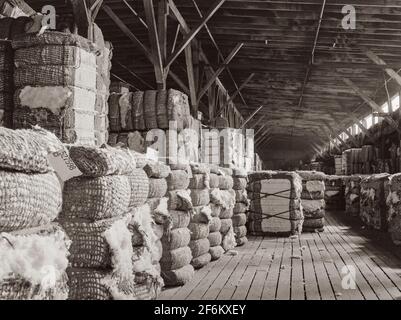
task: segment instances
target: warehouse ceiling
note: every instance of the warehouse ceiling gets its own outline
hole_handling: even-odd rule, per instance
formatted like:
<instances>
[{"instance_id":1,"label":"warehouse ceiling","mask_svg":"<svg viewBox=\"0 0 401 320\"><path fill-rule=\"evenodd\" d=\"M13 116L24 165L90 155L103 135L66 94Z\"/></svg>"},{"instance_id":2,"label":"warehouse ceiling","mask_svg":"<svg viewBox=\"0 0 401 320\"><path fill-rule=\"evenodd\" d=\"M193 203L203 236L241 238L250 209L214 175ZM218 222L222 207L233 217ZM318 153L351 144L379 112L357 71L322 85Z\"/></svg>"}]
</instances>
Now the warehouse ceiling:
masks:
<instances>
[{"instance_id":1,"label":"warehouse ceiling","mask_svg":"<svg viewBox=\"0 0 401 320\"><path fill-rule=\"evenodd\" d=\"M398 72L401 68L401 2L397 0L352 0L356 13L355 29L345 30L342 26L343 15L342 8L348 4L346 0L262 1L227 0L206 24L225 58L239 42L245 43L229 65L219 78L231 94L236 91L234 80L237 86L244 82L252 72L256 74L242 90L242 98L238 96L233 100L245 119L261 105L265 106L249 124L253 123L265 115L263 122L269 130L269 137L259 147L262 158L268 158L271 150L282 149L301 150L311 153L312 144L322 145L329 141L329 135L338 134L354 122L353 116L361 117L371 112L371 107L365 103L343 79L349 79L368 96L380 104L386 101L385 79L390 79L383 66L375 63L365 54L369 50L380 58L392 69ZM140 89L156 88L154 69L145 56L102 9L95 22L103 29L104 37L114 44L113 73ZM111 8L141 42L149 46L149 38L142 1L124 0L105 0L104 4ZM191 29L202 20L192 0L173 0ZM218 53L207 31L204 27L197 37L212 66L216 69L219 64ZM170 67L180 79L187 83L184 53ZM168 50L170 50L177 32L177 21L168 18ZM58 14L72 13L68 0L51 1L56 7ZM204 15L216 0L195 0ZM393 79L387 82L390 95L401 89ZM37 11L49 1L27 1ZM180 89L170 77L167 86Z\"/></svg>"}]
</instances>

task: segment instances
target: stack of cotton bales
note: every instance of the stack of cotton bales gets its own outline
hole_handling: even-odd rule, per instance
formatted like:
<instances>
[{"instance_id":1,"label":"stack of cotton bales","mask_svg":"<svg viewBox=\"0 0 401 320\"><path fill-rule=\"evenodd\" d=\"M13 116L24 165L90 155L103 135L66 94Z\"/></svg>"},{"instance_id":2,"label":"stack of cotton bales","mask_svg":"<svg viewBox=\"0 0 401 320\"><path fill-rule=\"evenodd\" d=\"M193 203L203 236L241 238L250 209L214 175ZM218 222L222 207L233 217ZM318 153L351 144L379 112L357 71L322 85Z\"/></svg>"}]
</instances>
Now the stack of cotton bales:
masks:
<instances>
[{"instance_id":1,"label":"stack of cotton bales","mask_svg":"<svg viewBox=\"0 0 401 320\"><path fill-rule=\"evenodd\" d=\"M235 196L236 202L233 212L234 214L232 218L234 231L237 245L238 246L244 245L248 241L246 236L247 234L247 229L246 225L247 221L247 217L246 213L249 207L249 201L246 190L248 181L246 169L238 169L233 169L233 188L235 192Z\"/></svg>"},{"instance_id":2,"label":"stack of cotton bales","mask_svg":"<svg viewBox=\"0 0 401 320\"><path fill-rule=\"evenodd\" d=\"M401 245L401 174L399 173L388 177L385 183L385 189L387 209L387 219L388 231L394 244Z\"/></svg>"},{"instance_id":3,"label":"stack of cotton bales","mask_svg":"<svg viewBox=\"0 0 401 320\"><path fill-rule=\"evenodd\" d=\"M14 67L13 52L10 41L6 40L0 40L0 70L1 74L0 79L0 125L5 127L12 128L13 97L14 90L13 71Z\"/></svg>"},{"instance_id":4,"label":"stack of cotton bales","mask_svg":"<svg viewBox=\"0 0 401 320\"><path fill-rule=\"evenodd\" d=\"M345 199L343 181L343 176L330 175L332 176L327 175L325 181L325 194L326 210L340 210L344 209L345 203Z\"/></svg>"},{"instance_id":5,"label":"stack of cotton bales","mask_svg":"<svg viewBox=\"0 0 401 320\"><path fill-rule=\"evenodd\" d=\"M210 199L210 186L209 182L210 176L210 168L203 164L198 164L192 163L191 165L192 176L190 180L189 188L191 191L191 197L194 208L194 214L192 215L189 227L191 234L191 240L189 246L191 249L192 255L192 259L191 263L195 269L201 268L208 264L211 260L211 256L209 252L210 244L208 239L209 233L209 225L212 219L210 205L209 207Z\"/></svg>"},{"instance_id":6,"label":"stack of cotton bales","mask_svg":"<svg viewBox=\"0 0 401 320\"><path fill-rule=\"evenodd\" d=\"M361 175L355 175L349 176L344 177L345 193L345 211L346 215L353 217L358 217L360 210L360 184L362 177Z\"/></svg>"}]
</instances>

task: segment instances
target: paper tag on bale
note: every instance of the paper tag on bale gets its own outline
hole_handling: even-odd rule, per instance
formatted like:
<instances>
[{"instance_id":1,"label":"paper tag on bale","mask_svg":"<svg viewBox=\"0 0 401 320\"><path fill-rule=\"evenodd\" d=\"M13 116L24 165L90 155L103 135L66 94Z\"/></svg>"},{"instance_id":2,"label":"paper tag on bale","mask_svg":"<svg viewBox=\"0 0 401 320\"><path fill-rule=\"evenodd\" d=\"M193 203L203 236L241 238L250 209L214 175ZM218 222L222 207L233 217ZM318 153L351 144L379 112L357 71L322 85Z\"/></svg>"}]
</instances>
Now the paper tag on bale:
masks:
<instances>
[{"instance_id":1,"label":"paper tag on bale","mask_svg":"<svg viewBox=\"0 0 401 320\"><path fill-rule=\"evenodd\" d=\"M59 178L64 182L74 177L81 176L82 172L78 168L70 157L66 150L61 150L63 151L53 152L48 154L48 158L49 162L56 172Z\"/></svg>"}]
</instances>

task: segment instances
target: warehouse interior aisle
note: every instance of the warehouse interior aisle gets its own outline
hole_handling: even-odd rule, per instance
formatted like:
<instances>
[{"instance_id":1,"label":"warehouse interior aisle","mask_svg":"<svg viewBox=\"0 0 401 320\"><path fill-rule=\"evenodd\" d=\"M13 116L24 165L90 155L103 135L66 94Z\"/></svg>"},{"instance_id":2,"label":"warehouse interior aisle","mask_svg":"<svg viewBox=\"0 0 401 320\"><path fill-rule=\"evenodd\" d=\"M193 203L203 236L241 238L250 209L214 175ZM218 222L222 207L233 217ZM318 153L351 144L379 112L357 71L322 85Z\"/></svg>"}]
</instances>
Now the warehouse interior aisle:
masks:
<instances>
[{"instance_id":1,"label":"warehouse interior aisle","mask_svg":"<svg viewBox=\"0 0 401 320\"><path fill-rule=\"evenodd\" d=\"M380 300L401 299L401 260L396 248L372 239L359 227L351 227L342 220L342 213L327 212L327 224L325 232L303 234L298 239L268 237L250 237L248 244L237 249L239 255L227 255L196 272L195 277L183 287L166 289L158 298L162 300L190 300L195 299L226 300L230 299L267 300L314 300L318 299L329 300L348 300L357 299ZM352 266L347 270L355 269L355 289L343 289L342 282L347 286L352 285L352 273L348 272L344 275L344 266Z\"/></svg>"}]
</instances>

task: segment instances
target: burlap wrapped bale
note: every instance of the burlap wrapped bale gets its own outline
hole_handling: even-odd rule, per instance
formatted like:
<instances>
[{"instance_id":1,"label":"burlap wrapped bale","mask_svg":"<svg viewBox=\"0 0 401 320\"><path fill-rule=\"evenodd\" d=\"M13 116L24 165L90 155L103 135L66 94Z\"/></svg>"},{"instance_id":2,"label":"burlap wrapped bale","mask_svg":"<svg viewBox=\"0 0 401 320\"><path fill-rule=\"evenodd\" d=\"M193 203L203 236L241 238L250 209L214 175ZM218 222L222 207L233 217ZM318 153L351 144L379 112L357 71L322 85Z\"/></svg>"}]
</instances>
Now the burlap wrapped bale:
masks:
<instances>
[{"instance_id":1,"label":"burlap wrapped bale","mask_svg":"<svg viewBox=\"0 0 401 320\"><path fill-rule=\"evenodd\" d=\"M88 146L72 146L68 148L70 156L76 165L84 175L92 177L99 177L109 175L126 175L131 173L136 167L136 161L134 155L129 150L110 147L101 147L103 148Z\"/></svg>"},{"instance_id":2,"label":"burlap wrapped bale","mask_svg":"<svg viewBox=\"0 0 401 320\"><path fill-rule=\"evenodd\" d=\"M246 214L242 213L241 214L237 214L233 215L232 220L233 222L233 226L236 227L245 226L247 221L247 217Z\"/></svg>"},{"instance_id":3,"label":"burlap wrapped bale","mask_svg":"<svg viewBox=\"0 0 401 320\"><path fill-rule=\"evenodd\" d=\"M220 246L215 246L210 248L209 253L211 256L211 261L214 261L220 259L224 253L224 249Z\"/></svg>"},{"instance_id":4,"label":"burlap wrapped bale","mask_svg":"<svg viewBox=\"0 0 401 320\"><path fill-rule=\"evenodd\" d=\"M191 264L194 268L195 269L199 269L205 266L211 262L211 257L210 253L206 253L204 254L193 259L192 258Z\"/></svg>"},{"instance_id":5,"label":"burlap wrapped bale","mask_svg":"<svg viewBox=\"0 0 401 320\"><path fill-rule=\"evenodd\" d=\"M222 234L218 231L216 232L210 232L208 236L209 243L211 248L218 246L220 246L222 242Z\"/></svg>"},{"instance_id":6,"label":"burlap wrapped bale","mask_svg":"<svg viewBox=\"0 0 401 320\"><path fill-rule=\"evenodd\" d=\"M168 129L169 127L169 121L167 111L167 91L165 90L158 90L157 94L156 103L156 110L157 124L158 128L163 129Z\"/></svg>"},{"instance_id":7,"label":"burlap wrapped bale","mask_svg":"<svg viewBox=\"0 0 401 320\"><path fill-rule=\"evenodd\" d=\"M134 130L133 120L132 113L132 97L133 93L130 92L121 94L119 101L120 114L121 130L126 131L130 131Z\"/></svg>"},{"instance_id":8,"label":"burlap wrapped bale","mask_svg":"<svg viewBox=\"0 0 401 320\"><path fill-rule=\"evenodd\" d=\"M64 219L72 219L76 218L85 219L89 221L93 221L121 216L127 213L131 198L131 189L129 180L127 176L116 176L107 176L95 178L79 177L74 178L67 181L64 186L63 197L63 210L60 216Z\"/></svg>"},{"instance_id":9,"label":"burlap wrapped bale","mask_svg":"<svg viewBox=\"0 0 401 320\"><path fill-rule=\"evenodd\" d=\"M235 197L236 203L242 203L246 205L249 205L249 201L247 192L244 188L243 190L235 190Z\"/></svg>"},{"instance_id":10,"label":"burlap wrapped bale","mask_svg":"<svg viewBox=\"0 0 401 320\"><path fill-rule=\"evenodd\" d=\"M190 182L189 176L186 170L172 170L167 178L168 189L169 191L174 190L184 190L188 189Z\"/></svg>"},{"instance_id":11,"label":"burlap wrapped bale","mask_svg":"<svg viewBox=\"0 0 401 320\"><path fill-rule=\"evenodd\" d=\"M169 89L168 93L167 104L167 108L168 120L177 122L177 130L180 131L184 129L184 118L186 114L188 114L187 110L189 110L189 105L188 98L185 94L173 89Z\"/></svg>"},{"instance_id":12,"label":"burlap wrapped bale","mask_svg":"<svg viewBox=\"0 0 401 320\"><path fill-rule=\"evenodd\" d=\"M209 225L209 230L211 233L220 231L221 226L221 221L219 217L213 217Z\"/></svg>"},{"instance_id":13,"label":"burlap wrapped bale","mask_svg":"<svg viewBox=\"0 0 401 320\"><path fill-rule=\"evenodd\" d=\"M401 200L401 174L395 174L388 177L385 183L385 189L387 209L387 217L388 231L394 244L398 246L401 245Z\"/></svg>"},{"instance_id":14,"label":"burlap wrapped bale","mask_svg":"<svg viewBox=\"0 0 401 320\"><path fill-rule=\"evenodd\" d=\"M169 210L169 213L172 219L172 229L185 228L187 228L189 225L191 217L189 211L183 211Z\"/></svg>"},{"instance_id":15,"label":"burlap wrapped bale","mask_svg":"<svg viewBox=\"0 0 401 320\"><path fill-rule=\"evenodd\" d=\"M360 184L362 177L361 175L352 175L354 176L350 176L344 177L345 193L345 199L346 207L345 212L348 216L355 217L359 216L360 208Z\"/></svg>"},{"instance_id":16,"label":"burlap wrapped bale","mask_svg":"<svg viewBox=\"0 0 401 320\"><path fill-rule=\"evenodd\" d=\"M167 191L167 184L166 179L162 178L158 179L156 178L153 178L149 179L149 193L148 197L151 198L158 198L163 197L166 195Z\"/></svg>"},{"instance_id":17,"label":"burlap wrapped bale","mask_svg":"<svg viewBox=\"0 0 401 320\"><path fill-rule=\"evenodd\" d=\"M130 185L130 189L131 189L129 206L130 208L142 206L146 201L148 197L150 188L149 183L149 179L150 180L144 170L139 168L138 169L134 168L131 173L127 175Z\"/></svg>"},{"instance_id":18,"label":"burlap wrapped bale","mask_svg":"<svg viewBox=\"0 0 401 320\"><path fill-rule=\"evenodd\" d=\"M209 177L209 186L211 189L218 188L219 188L219 176L217 174L211 173Z\"/></svg>"},{"instance_id":19,"label":"burlap wrapped bale","mask_svg":"<svg viewBox=\"0 0 401 320\"><path fill-rule=\"evenodd\" d=\"M210 187L210 182L209 175L205 174L193 174L192 178L190 180L189 189L209 189Z\"/></svg>"},{"instance_id":20,"label":"burlap wrapped bale","mask_svg":"<svg viewBox=\"0 0 401 320\"><path fill-rule=\"evenodd\" d=\"M119 94L111 94L109 98L109 113L108 118L109 116L109 121L110 131L115 132L120 132L121 130L120 111L120 107L119 102L121 95Z\"/></svg>"},{"instance_id":21,"label":"burlap wrapped bale","mask_svg":"<svg viewBox=\"0 0 401 320\"><path fill-rule=\"evenodd\" d=\"M72 267L77 268L111 268L113 254L105 235L106 231L111 229L116 222L122 221L126 224L128 232L128 219L114 218L93 222L77 222L69 220L60 220L61 225L72 242L71 243L69 260Z\"/></svg>"},{"instance_id":22,"label":"burlap wrapped bale","mask_svg":"<svg viewBox=\"0 0 401 320\"><path fill-rule=\"evenodd\" d=\"M49 132L39 128L35 128L31 130L13 130L1 127L0 128L0 169L20 171L28 173L45 173L53 170L53 169L48 160L48 152L54 152L64 150L60 141L56 136Z\"/></svg>"},{"instance_id":23,"label":"burlap wrapped bale","mask_svg":"<svg viewBox=\"0 0 401 320\"><path fill-rule=\"evenodd\" d=\"M181 268L174 270L162 270L162 276L164 280L166 286L177 286L184 285L192 279L194 275L194 267L189 264Z\"/></svg>"},{"instance_id":24,"label":"burlap wrapped bale","mask_svg":"<svg viewBox=\"0 0 401 320\"><path fill-rule=\"evenodd\" d=\"M236 190L245 190L247 186L247 178L234 177L233 180L233 189Z\"/></svg>"},{"instance_id":25,"label":"burlap wrapped bale","mask_svg":"<svg viewBox=\"0 0 401 320\"><path fill-rule=\"evenodd\" d=\"M327 209L336 210L341 210L345 209L345 198L343 182L343 177L339 176L331 175L333 176L326 176L325 185L325 201Z\"/></svg>"},{"instance_id":26,"label":"burlap wrapped bale","mask_svg":"<svg viewBox=\"0 0 401 320\"><path fill-rule=\"evenodd\" d=\"M237 247L238 246L242 246L248 243L248 239L247 237L244 237L240 238L236 238Z\"/></svg>"},{"instance_id":27,"label":"burlap wrapped bale","mask_svg":"<svg viewBox=\"0 0 401 320\"><path fill-rule=\"evenodd\" d=\"M233 228L234 234L235 232L236 239L240 239L244 237L246 237L247 234L247 230L246 226L242 225L244 226L234 226Z\"/></svg>"},{"instance_id":28,"label":"burlap wrapped bale","mask_svg":"<svg viewBox=\"0 0 401 320\"><path fill-rule=\"evenodd\" d=\"M222 207L219 205L212 203L210 203L211 213L212 217L220 217L221 211L222 211Z\"/></svg>"},{"instance_id":29,"label":"burlap wrapped bale","mask_svg":"<svg viewBox=\"0 0 401 320\"><path fill-rule=\"evenodd\" d=\"M6 231L6 232L35 227L47 224L56 219L61 209L62 201L62 194L60 182L55 174L51 172L40 174L27 174L18 172L4 171L0 171L0 231Z\"/></svg>"},{"instance_id":30,"label":"burlap wrapped bale","mask_svg":"<svg viewBox=\"0 0 401 320\"><path fill-rule=\"evenodd\" d=\"M191 241L190 240L189 246L191 250L193 258L193 259L205 254L205 253L209 252L210 246L210 244L208 238L205 238L197 240Z\"/></svg>"},{"instance_id":31,"label":"burlap wrapped bale","mask_svg":"<svg viewBox=\"0 0 401 320\"><path fill-rule=\"evenodd\" d=\"M274 233L296 234L301 232L304 218L301 203L302 181L300 176L296 173L286 172L261 171L249 174L248 195L251 201L248 218L248 229L250 233L256 235Z\"/></svg>"},{"instance_id":32,"label":"burlap wrapped bale","mask_svg":"<svg viewBox=\"0 0 401 320\"><path fill-rule=\"evenodd\" d=\"M377 174L367 177L362 178L360 186L360 217L363 223L369 227L379 230L387 231L387 222L386 201L384 193L384 183L388 180L389 174L384 173L382 174Z\"/></svg>"},{"instance_id":33,"label":"burlap wrapped bale","mask_svg":"<svg viewBox=\"0 0 401 320\"><path fill-rule=\"evenodd\" d=\"M191 222L188 227L191 233L191 240L198 240L203 239L208 237L209 233L209 228L208 224L200 223L193 223Z\"/></svg>"},{"instance_id":34,"label":"burlap wrapped bale","mask_svg":"<svg viewBox=\"0 0 401 320\"><path fill-rule=\"evenodd\" d=\"M203 206L193 207L191 218L191 222L199 223L210 224L212 220L211 209L209 205L205 206Z\"/></svg>"},{"instance_id":35,"label":"burlap wrapped bale","mask_svg":"<svg viewBox=\"0 0 401 320\"><path fill-rule=\"evenodd\" d=\"M209 189L192 189L190 194L193 206L205 206L209 204L210 200L210 198Z\"/></svg>"},{"instance_id":36,"label":"burlap wrapped bale","mask_svg":"<svg viewBox=\"0 0 401 320\"><path fill-rule=\"evenodd\" d=\"M248 206L249 205L239 202L237 203L236 203L233 210L235 216L235 214L242 214L247 212Z\"/></svg>"},{"instance_id":37,"label":"burlap wrapped bale","mask_svg":"<svg viewBox=\"0 0 401 320\"><path fill-rule=\"evenodd\" d=\"M132 108L133 126L134 130L145 130L146 128L145 124L144 111L144 92L138 91L132 93Z\"/></svg>"},{"instance_id":38,"label":"burlap wrapped bale","mask_svg":"<svg viewBox=\"0 0 401 320\"><path fill-rule=\"evenodd\" d=\"M147 174L149 178L153 178L166 179L169 175L171 171L169 167L164 164L160 162L150 161L149 160L143 168Z\"/></svg>"},{"instance_id":39,"label":"burlap wrapped bale","mask_svg":"<svg viewBox=\"0 0 401 320\"><path fill-rule=\"evenodd\" d=\"M185 266L190 264L192 257L191 251L189 247L184 247L169 251L163 250L163 255L161 261L160 259L160 264L162 268L162 272L174 270L179 269Z\"/></svg>"},{"instance_id":40,"label":"burlap wrapped bale","mask_svg":"<svg viewBox=\"0 0 401 320\"><path fill-rule=\"evenodd\" d=\"M191 236L189 229L185 227L181 228L177 228L172 230L168 236L162 238L162 242L164 250L173 250L184 247L188 246L190 242Z\"/></svg>"},{"instance_id":41,"label":"burlap wrapped bale","mask_svg":"<svg viewBox=\"0 0 401 320\"><path fill-rule=\"evenodd\" d=\"M222 175L220 176L219 177L219 189L222 190L228 190L233 189L234 182L232 177L227 175Z\"/></svg>"},{"instance_id":42,"label":"burlap wrapped bale","mask_svg":"<svg viewBox=\"0 0 401 320\"><path fill-rule=\"evenodd\" d=\"M169 191L168 194L169 201L168 202L168 206L169 210L180 210L185 211L192 210L193 206L191 198L191 194L190 190L178 190L174 191Z\"/></svg>"},{"instance_id":43,"label":"burlap wrapped bale","mask_svg":"<svg viewBox=\"0 0 401 320\"><path fill-rule=\"evenodd\" d=\"M232 176L238 178L246 178L247 180L248 174L248 173L246 169L245 168L241 168L235 167L237 168L233 168L232 173L233 171Z\"/></svg>"},{"instance_id":44,"label":"burlap wrapped bale","mask_svg":"<svg viewBox=\"0 0 401 320\"><path fill-rule=\"evenodd\" d=\"M144 94L144 100L143 104L145 123L146 129L151 130L149 129L154 129L158 128L157 122L156 103L157 91L155 90L146 90Z\"/></svg>"},{"instance_id":45,"label":"burlap wrapped bale","mask_svg":"<svg viewBox=\"0 0 401 320\"><path fill-rule=\"evenodd\" d=\"M221 219L221 224L220 233L223 235L227 234L229 231L233 226L233 222L231 218L227 218L229 219Z\"/></svg>"}]
</instances>

